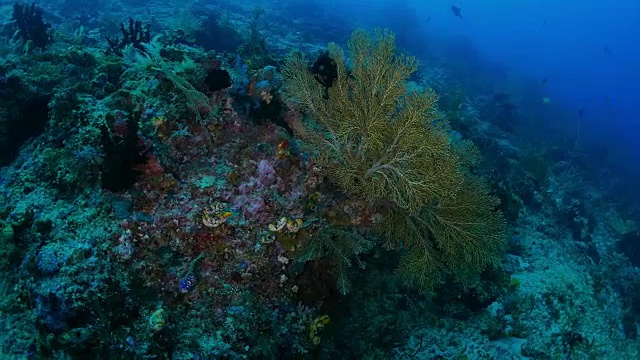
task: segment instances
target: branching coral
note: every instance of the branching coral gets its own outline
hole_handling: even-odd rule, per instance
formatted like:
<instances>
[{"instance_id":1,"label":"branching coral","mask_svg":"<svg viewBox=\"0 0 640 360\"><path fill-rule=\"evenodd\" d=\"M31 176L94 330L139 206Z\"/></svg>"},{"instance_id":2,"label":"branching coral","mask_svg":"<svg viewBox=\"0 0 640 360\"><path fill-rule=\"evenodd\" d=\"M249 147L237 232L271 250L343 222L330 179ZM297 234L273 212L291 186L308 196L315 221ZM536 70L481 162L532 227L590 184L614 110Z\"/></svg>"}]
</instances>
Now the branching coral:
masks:
<instances>
[{"instance_id":1,"label":"branching coral","mask_svg":"<svg viewBox=\"0 0 640 360\"><path fill-rule=\"evenodd\" d=\"M361 268L365 267L364 263L357 256L368 251L375 245L375 241L366 238L352 231L342 229L326 225L322 225L311 237L311 240L298 260L304 262L323 257L327 257L336 264L336 277L338 289L342 294L348 293L351 287L348 272L354 262Z\"/></svg>"},{"instance_id":2,"label":"branching coral","mask_svg":"<svg viewBox=\"0 0 640 360\"><path fill-rule=\"evenodd\" d=\"M470 168L478 159L476 147L467 141L452 145L446 120L439 118L436 108L437 96L431 91L409 91L405 85L409 77L419 67L416 58L396 54L394 35L387 31L378 31L374 39L364 30L355 31L348 43L349 57L335 44L329 44L328 54L335 62L338 76L328 89L316 80L302 55L294 53L288 57L283 71L289 96L298 102L306 112L308 118L293 125L296 135L310 144L320 165L327 170L332 180L347 194L364 200L386 216L380 227L390 247L401 248L407 253L399 269L406 279L429 288L447 273L466 283L488 264L494 262L505 237L504 221L500 212L493 212L497 201L490 196L484 183L471 174Z\"/></svg>"},{"instance_id":3,"label":"branching coral","mask_svg":"<svg viewBox=\"0 0 640 360\"><path fill-rule=\"evenodd\" d=\"M396 205L413 213L419 210L424 203L435 197L445 197L462 185L464 178L459 166L460 158L450 147L444 122L436 119L435 105L437 97L432 91L407 93L405 81L419 67L416 58L395 55L394 36L386 32L378 34L376 40L371 39L365 31L356 31L349 43L351 67L348 67L346 56L336 44L329 44L329 54L337 62L338 78L328 90L328 101L323 96L323 89L308 70L304 58L296 53L289 57L283 73L288 80L288 92L296 98L311 116L310 122L303 124L296 129L299 136L315 146L321 163L328 171L335 182L347 192L377 204L390 200Z\"/></svg>"},{"instance_id":4,"label":"branching coral","mask_svg":"<svg viewBox=\"0 0 640 360\"><path fill-rule=\"evenodd\" d=\"M476 278L478 273L488 265L498 263L501 249L505 240L505 221L501 213L493 210L498 203L497 199L489 194L488 188L481 179L469 177L463 186L452 197L444 198L439 204L425 205L419 213L411 214L401 211L390 211L380 225L380 229L387 239L386 247L391 248L403 247L404 251L397 273L406 281L423 288L431 289L448 274L465 285L471 284Z\"/></svg>"},{"instance_id":5,"label":"branching coral","mask_svg":"<svg viewBox=\"0 0 640 360\"><path fill-rule=\"evenodd\" d=\"M114 39L107 38L109 46L106 53L109 54L115 54L119 56L123 56L123 51L126 46L131 45L140 51L145 52L146 50L143 44L151 42L150 28L150 24L143 25L141 21L135 21L130 17L127 28L123 22L121 22L120 29L123 36L121 40L118 36Z\"/></svg>"},{"instance_id":6,"label":"branching coral","mask_svg":"<svg viewBox=\"0 0 640 360\"><path fill-rule=\"evenodd\" d=\"M51 25L43 20L43 9L34 4L28 5L20 3L15 3L13 7L12 19L13 25L16 29L16 36L25 41L25 52L32 48L39 48L43 50L54 41L51 32Z\"/></svg>"}]
</instances>

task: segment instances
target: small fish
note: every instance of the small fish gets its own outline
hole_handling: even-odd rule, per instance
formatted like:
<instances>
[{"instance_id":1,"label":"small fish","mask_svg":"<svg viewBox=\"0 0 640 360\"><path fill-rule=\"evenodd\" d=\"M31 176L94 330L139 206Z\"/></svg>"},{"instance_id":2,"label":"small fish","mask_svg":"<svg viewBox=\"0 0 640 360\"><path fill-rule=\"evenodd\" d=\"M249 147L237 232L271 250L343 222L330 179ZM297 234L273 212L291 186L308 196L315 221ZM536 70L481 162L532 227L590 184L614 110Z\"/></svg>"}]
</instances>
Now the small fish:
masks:
<instances>
[{"instance_id":1,"label":"small fish","mask_svg":"<svg viewBox=\"0 0 640 360\"><path fill-rule=\"evenodd\" d=\"M604 46L603 50L606 57L611 58L612 58L612 53L609 47L608 46Z\"/></svg>"},{"instance_id":2,"label":"small fish","mask_svg":"<svg viewBox=\"0 0 640 360\"><path fill-rule=\"evenodd\" d=\"M462 12L461 13L461 8L455 5L452 5L451 7L452 13L453 11L454 16L459 17L461 19L463 19Z\"/></svg>"},{"instance_id":3,"label":"small fish","mask_svg":"<svg viewBox=\"0 0 640 360\"><path fill-rule=\"evenodd\" d=\"M551 99L549 97L546 97L542 98L542 103L546 105L549 104L551 104Z\"/></svg>"},{"instance_id":4,"label":"small fish","mask_svg":"<svg viewBox=\"0 0 640 360\"><path fill-rule=\"evenodd\" d=\"M425 23L429 23L431 21L432 17L430 15L429 17L425 19Z\"/></svg>"},{"instance_id":5,"label":"small fish","mask_svg":"<svg viewBox=\"0 0 640 360\"><path fill-rule=\"evenodd\" d=\"M584 117L584 113L585 113L584 107L582 107L578 109L577 113L580 118L583 118Z\"/></svg>"},{"instance_id":6,"label":"small fish","mask_svg":"<svg viewBox=\"0 0 640 360\"><path fill-rule=\"evenodd\" d=\"M548 83L548 81L546 77L544 78L543 79L541 83L542 87L546 87Z\"/></svg>"}]
</instances>

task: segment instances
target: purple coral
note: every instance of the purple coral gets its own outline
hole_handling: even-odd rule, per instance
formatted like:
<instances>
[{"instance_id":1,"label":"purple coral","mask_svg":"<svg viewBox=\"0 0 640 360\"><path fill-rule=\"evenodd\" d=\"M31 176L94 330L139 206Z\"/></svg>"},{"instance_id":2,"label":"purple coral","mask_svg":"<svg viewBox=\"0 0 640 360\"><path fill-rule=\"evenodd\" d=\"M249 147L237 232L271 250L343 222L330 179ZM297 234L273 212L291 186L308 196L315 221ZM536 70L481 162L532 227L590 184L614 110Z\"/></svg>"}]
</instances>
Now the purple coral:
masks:
<instances>
[{"instance_id":1,"label":"purple coral","mask_svg":"<svg viewBox=\"0 0 640 360\"><path fill-rule=\"evenodd\" d=\"M274 184L277 180L276 171L272 163L268 160L264 159L259 161L258 166L258 183L261 188L265 188L270 186Z\"/></svg>"},{"instance_id":2,"label":"purple coral","mask_svg":"<svg viewBox=\"0 0 640 360\"><path fill-rule=\"evenodd\" d=\"M239 185L235 194L228 193L225 198L232 203L231 209L236 210L241 210L244 214L260 221L265 220L269 217L267 202L265 200L266 194L266 190L277 188L279 181L273 164L270 160L264 159L257 162L257 175L251 177L245 182Z\"/></svg>"}]
</instances>

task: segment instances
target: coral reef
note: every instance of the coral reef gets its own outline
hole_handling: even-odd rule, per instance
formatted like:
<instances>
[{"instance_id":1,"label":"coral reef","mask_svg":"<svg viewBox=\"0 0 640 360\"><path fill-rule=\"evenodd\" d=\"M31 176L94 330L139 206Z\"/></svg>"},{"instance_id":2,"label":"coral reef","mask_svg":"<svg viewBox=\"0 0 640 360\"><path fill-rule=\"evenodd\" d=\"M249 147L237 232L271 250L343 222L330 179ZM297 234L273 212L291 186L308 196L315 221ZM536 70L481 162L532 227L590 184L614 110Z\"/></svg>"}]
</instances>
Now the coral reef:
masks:
<instances>
[{"instance_id":1,"label":"coral reef","mask_svg":"<svg viewBox=\"0 0 640 360\"><path fill-rule=\"evenodd\" d=\"M255 2L130 2L128 7L105 1L59 0L42 6L18 4L5 6L7 27L0 41L0 358L89 359L101 354L124 359L482 359L561 358L638 359L638 319L640 307L637 207L614 167L603 169L606 158L596 147L581 149L575 135L552 127L557 123L574 121L553 104L547 104L544 122L528 97L539 95L539 85L480 63L479 54L468 40L440 43L437 39L406 31L351 32L352 23L318 2L290 1L281 7L255 8ZM418 19L408 4L397 8L414 25ZM346 44L326 43L350 37Z\"/></svg>"}]
</instances>

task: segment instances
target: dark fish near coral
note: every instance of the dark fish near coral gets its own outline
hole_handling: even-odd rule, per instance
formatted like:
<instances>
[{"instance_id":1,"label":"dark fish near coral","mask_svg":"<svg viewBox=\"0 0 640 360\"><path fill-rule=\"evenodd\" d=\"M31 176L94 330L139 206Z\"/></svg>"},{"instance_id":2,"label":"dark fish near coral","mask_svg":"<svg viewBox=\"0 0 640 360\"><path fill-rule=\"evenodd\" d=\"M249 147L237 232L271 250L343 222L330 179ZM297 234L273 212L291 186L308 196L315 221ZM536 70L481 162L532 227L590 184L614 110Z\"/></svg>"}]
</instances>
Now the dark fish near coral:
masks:
<instances>
[{"instance_id":1,"label":"dark fish near coral","mask_svg":"<svg viewBox=\"0 0 640 360\"><path fill-rule=\"evenodd\" d=\"M462 12L461 13L461 8L455 5L452 5L451 7L452 13L453 11L454 16L459 17L461 19L463 19Z\"/></svg>"}]
</instances>

